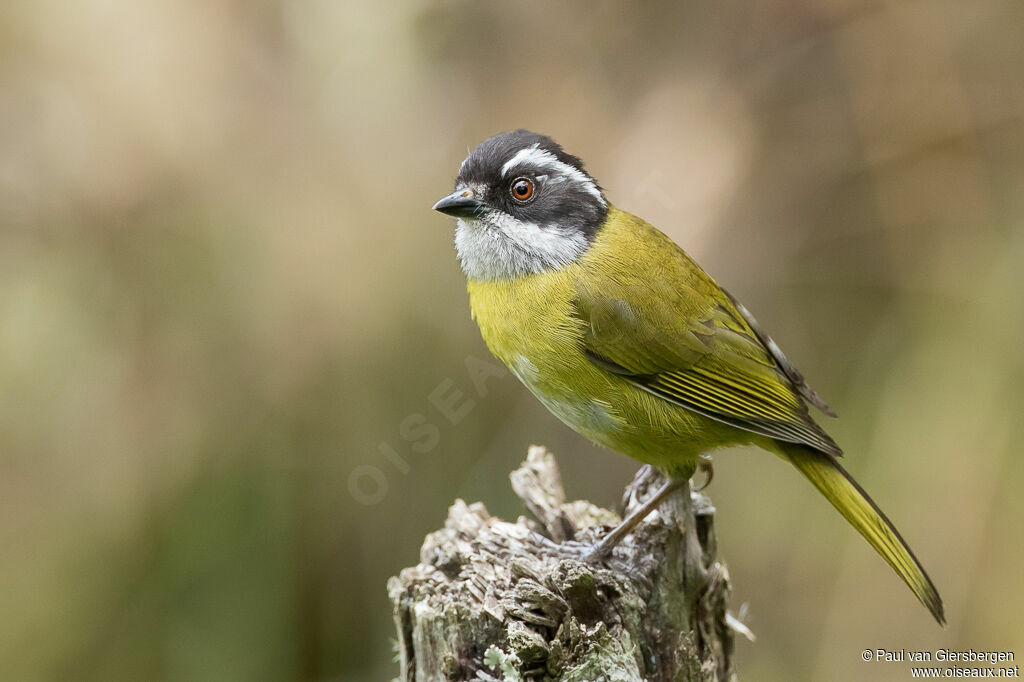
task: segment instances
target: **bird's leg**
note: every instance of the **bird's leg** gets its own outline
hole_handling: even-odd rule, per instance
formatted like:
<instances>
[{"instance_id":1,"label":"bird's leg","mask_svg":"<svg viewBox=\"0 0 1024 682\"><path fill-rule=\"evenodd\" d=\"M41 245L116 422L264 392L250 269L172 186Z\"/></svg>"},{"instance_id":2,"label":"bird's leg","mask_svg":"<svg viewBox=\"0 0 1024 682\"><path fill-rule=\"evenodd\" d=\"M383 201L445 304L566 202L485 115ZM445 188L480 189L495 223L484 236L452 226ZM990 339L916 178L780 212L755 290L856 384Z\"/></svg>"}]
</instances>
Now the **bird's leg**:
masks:
<instances>
[{"instance_id":1,"label":"bird's leg","mask_svg":"<svg viewBox=\"0 0 1024 682\"><path fill-rule=\"evenodd\" d=\"M714 474L714 470L712 460L710 456L705 454L700 456L700 460L697 467L705 474L705 480L701 486L694 489L694 492L700 492L707 488L712 482Z\"/></svg>"},{"instance_id":2,"label":"bird's leg","mask_svg":"<svg viewBox=\"0 0 1024 682\"><path fill-rule=\"evenodd\" d=\"M615 546L628 534L649 514L657 508L671 494L687 483L687 479L669 479L652 497L636 509L607 535L603 538L584 556L584 560L591 563L599 562L608 557Z\"/></svg>"}]
</instances>

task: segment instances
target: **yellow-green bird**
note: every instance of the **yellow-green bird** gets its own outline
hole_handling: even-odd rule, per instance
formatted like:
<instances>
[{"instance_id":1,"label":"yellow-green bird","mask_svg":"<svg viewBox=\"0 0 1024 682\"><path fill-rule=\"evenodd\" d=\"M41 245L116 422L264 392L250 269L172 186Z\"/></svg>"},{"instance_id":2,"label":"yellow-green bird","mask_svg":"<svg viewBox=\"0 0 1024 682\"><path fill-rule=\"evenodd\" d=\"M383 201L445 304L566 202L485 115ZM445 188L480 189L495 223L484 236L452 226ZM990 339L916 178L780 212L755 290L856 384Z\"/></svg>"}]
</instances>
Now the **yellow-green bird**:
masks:
<instances>
[{"instance_id":1,"label":"yellow-green bird","mask_svg":"<svg viewBox=\"0 0 1024 682\"><path fill-rule=\"evenodd\" d=\"M830 415L831 411L752 316L669 238L642 219L614 207L580 161L547 136L518 129L492 137L475 148L461 164L453 191L433 208L457 218L455 244L468 284L472 311L488 347L553 414L588 439L666 471L670 481L646 505L596 545L591 557L598 559L680 483L689 480L707 452L726 446L753 443L793 464L894 569L940 624L945 622L941 598L930 579L892 523L838 462L842 450L809 415L808 404Z\"/></svg>"}]
</instances>

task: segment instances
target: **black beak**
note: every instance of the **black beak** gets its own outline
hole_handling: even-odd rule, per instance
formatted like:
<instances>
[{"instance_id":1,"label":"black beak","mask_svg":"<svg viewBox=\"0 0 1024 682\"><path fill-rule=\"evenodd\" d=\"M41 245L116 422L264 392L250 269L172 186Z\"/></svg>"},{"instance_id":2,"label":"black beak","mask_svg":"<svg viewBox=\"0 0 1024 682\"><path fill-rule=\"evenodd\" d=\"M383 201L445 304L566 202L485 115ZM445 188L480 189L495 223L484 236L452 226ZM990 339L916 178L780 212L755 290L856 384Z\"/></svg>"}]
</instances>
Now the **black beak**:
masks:
<instances>
[{"instance_id":1,"label":"black beak","mask_svg":"<svg viewBox=\"0 0 1024 682\"><path fill-rule=\"evenodd\" d=\"M473 218L477 216L484 207L484 204L473 196L472 190L465 188L456 191L449 195L443 198L434 205L433 209L451 216L463 218Z\"/></svg>"}]
</instances>

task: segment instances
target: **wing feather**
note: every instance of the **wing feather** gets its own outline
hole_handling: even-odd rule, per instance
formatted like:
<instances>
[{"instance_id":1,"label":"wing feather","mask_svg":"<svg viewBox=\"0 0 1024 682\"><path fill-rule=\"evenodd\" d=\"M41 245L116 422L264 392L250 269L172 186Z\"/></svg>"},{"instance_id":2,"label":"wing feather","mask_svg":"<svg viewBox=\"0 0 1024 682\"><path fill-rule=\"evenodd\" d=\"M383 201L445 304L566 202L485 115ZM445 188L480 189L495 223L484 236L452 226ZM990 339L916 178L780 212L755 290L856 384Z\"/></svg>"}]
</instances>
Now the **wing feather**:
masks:
<instances>
[{"instance_id":1,"label":"wing feather","mask_svg":"<svg viewBox=\"0 0 1024 682\"><path fill-rule=\"evenodd\" d=\"M639 277L603 281L601 287L577 285L575 313L586 325L581 349L598 366L671 403L747 431L786 442L806 445L816 450L837 456L843 452L810 416L805 401L831 414L825 402L807 386L802 376L746 310L740 306L678 248L669 242L676 252L674 266L686 274L680 280L690 285L690 291L657 291Z\"/></svg>"}]
</instances>

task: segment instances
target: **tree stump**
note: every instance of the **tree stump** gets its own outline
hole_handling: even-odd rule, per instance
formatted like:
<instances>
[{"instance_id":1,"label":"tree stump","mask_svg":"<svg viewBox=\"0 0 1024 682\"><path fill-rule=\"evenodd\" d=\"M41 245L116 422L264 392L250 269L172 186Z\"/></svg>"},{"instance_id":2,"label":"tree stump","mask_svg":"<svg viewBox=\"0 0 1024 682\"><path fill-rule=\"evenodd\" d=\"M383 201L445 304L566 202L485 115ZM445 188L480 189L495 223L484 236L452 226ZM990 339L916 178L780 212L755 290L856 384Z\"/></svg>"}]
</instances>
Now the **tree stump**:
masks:
<instances>
[{"instance_id":1,"label":"tree stump","mask_svg":"<svg viewBox=\"0 0 1024 682\"><path fill-rule=\"evenodd\" d=\"M620 520L617 514L584 501L566 502L555 458L542 447L532 447L525 462L511 475L512 487L537 520L520 517L514 524L490 516L482 504L454 501L443 529L428 534L422 547L420 563L388 581L397 632L402 682L478 681L655 682L732 679L733 628L745 630L725 609L730 589L726 567L717 560L712 507L708 498L685 487L652 513L599 565L581 560L587 548ZM664 481L655 469L644 467L625 491L624 514L638 505Z\"/></svg>"}]
</instances>

